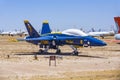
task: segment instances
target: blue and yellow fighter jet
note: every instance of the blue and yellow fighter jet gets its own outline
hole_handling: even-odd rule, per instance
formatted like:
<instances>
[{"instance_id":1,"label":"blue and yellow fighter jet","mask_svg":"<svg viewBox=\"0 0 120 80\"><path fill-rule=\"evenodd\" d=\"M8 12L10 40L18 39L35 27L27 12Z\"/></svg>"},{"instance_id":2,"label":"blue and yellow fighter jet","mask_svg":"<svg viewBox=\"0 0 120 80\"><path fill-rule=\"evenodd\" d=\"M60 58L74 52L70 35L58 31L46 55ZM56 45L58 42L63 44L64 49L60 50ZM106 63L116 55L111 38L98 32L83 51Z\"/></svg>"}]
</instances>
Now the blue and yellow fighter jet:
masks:
<instances>
[{"instance_id":1,"label":"blue and yellow fighter jet","mask_svg":"<svg viewBox=\"0 0 120 80\"><path fill-rule=\"evenodd\" d=\"M61 49L60 51L59 46L67 45L71 45L70 46L74 51L73 50L73 55L78 55L77 47L74 46L87 46L85 45L90 46L105 46L106 44L106 43L98 39L88 36L79 36L69 35L57 33L51 33L51 32L48 22L44 22L42 26L42 30L40 35L32 26L28 20L24 20L24 23L27 29L29 36L27 36L24 38L25 40L26 41L33 44L38 45L39 45L39 47L44 49L45 50L40 50L40 51L45 53L46 52L50 49L56 49L56 54L60 54L61 53Z\"/></svg>"}]
</instances>

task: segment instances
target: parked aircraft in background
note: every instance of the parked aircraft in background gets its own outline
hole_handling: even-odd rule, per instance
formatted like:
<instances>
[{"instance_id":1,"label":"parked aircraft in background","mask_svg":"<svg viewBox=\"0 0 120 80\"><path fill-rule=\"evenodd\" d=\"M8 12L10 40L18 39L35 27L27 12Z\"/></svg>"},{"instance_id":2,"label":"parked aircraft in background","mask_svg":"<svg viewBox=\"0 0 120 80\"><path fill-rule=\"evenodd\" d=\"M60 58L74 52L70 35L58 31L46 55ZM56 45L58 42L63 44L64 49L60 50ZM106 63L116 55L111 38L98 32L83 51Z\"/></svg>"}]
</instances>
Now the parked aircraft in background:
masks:
<instances>
[{"instance_id":1,"label":"parked aircraft in background","mask_svg":"<svg viewBox=\"0 0 120 80\"><path fill-rule=\"evenodd\" d=\"M24 31L20 31L22 30L18 31L14 30L16 31L4 31L0 33L0 35L5 36L3 35L14 36L18 36L27 35L28 33Z\"/></svg>"},{"instance_id":2,"label":"parked aircraft in background","mask_svg":"<svg viewBox=\"0 0 120 80\"><path fill-rule=\"evenodd\" d=\"M88 34L87 34L82 31L78 29L69 29L62 31L62 34L72 35L79 36L88 36Z\"/></svg>"},{"instance_id":3,"label":"parked aircraft in background","mask_svg":"<svg viewBox=\"0 0 120 80\"><path fill-rule=\"evenodd\" d=\"M10 34L12 36L16 36L17 35L22 36L24 32L20 31L11 31Z\"/></svg>"},{"instance_id":4,"label":"parked aircraft in background","mask_svg":"<svg viewBox=\"0 0 120 80\"><path fill-rule=\"evenodd\" d=\"M79 36L71 35L56 33L51 33L51 30L50 30L48 22L44 22L42 28L41 35L35 30L29 22L28 20L25 20L24 23L27 29L29 36L27 36L23 39L26 41L33 44L38 45L40 46L38 47L45 49L43 50L39 50L42 52L46 52L50 49L56 49L56 53L58 54L61 53L61 49L60 51L59 46L67 45L71 45L69 46L74 50L73 53L74 55L78 55L77 47L74 46L87 46L85 45L90 46L105 46L106 44L106 43L98 39L88 36Z\"/></svg>"},{"instance_id":5,"label":"parked aircraft in background","mask_svg":"<svg viewBox=\"0 0 120 80\"><path fill-rule=\"evenodd\" d=\"M114 36L116 40L120 40L120 17L114 17L114 19L117 29L115 36Z\"/></svg>"},{"instance_id":6,"label":"parked aircraft in background","mask_svg":"<svg viewBox=\"0 0 120 80\"><path fill-rule=\"evenodd\" d=\"M114 32L110 31L111 32L92 32L86 33L78 29L68 29L61 32L64 34L72 35L81 36L86 36L99 37L103 37L104 39L104 36L108 36L113 35Z\"/></svg>"},{"instance_id":7,"label":"parked aircraft in background","mask_svg":"<svg viewBox=\"0 0 120 80\"><path fill-rule=\"evenodd\" d=\"M10 34L9 30L8 32L1 32L1 35L10 35Z\"/></svg>"},{"instance_id":8,"label":"parked aircraft in background","mask_svg":"<svg viewBox=\"0 0 120 80\"><path fill-rule=\"evenodd\" d=\"M96 37L100 37L104 38L106 36L111 36L115 34L114 31L101 31L99 32L92 32L86 33L90 36Z\"/></svg>"},{"instance_id":9,"label":"parked aircraft in background","mask_svg":"<svg viewBox=\"0 0 120 80\"><path fill-rule=\"evenodd\" d=\"M71 35L84 36L89 36L96 37L100 37L104 38L106 36L110 36L114 35L114 31L110 31L106 32L108 31L104 31L96 32L97 31L86 33L81 30L77 29L68 29L61 32L65 34Z\"/></svg>"}]
</instances>

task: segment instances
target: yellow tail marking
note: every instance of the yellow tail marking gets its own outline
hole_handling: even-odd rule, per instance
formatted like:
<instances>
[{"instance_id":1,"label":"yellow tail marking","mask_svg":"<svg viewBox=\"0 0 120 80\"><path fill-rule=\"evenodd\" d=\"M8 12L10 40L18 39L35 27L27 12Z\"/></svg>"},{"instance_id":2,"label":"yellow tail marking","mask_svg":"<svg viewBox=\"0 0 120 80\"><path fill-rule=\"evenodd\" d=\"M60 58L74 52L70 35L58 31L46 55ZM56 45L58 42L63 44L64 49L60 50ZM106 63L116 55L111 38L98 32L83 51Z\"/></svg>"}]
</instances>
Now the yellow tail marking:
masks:
<instances>
[{"instance_id":1,"label":"yellow tail marking","mask_svg":"<svg viewBox=\"0 0 120 80\"><path fill-rule=\"evenodd\" d=\"M28 27L30 31L31 34L32 30L32 29L30 25L28 25Z\"/></svg>"},{"instance_id":2,"label":"yellow tail marking","mask_svg":"<svg viewBox=\"0 0 120 80\"><path fill-rule=\"evenodd\" d=\"M42 22L47 24L48 22L48 20L45 20Z\"/></svg>"}]
</instances>

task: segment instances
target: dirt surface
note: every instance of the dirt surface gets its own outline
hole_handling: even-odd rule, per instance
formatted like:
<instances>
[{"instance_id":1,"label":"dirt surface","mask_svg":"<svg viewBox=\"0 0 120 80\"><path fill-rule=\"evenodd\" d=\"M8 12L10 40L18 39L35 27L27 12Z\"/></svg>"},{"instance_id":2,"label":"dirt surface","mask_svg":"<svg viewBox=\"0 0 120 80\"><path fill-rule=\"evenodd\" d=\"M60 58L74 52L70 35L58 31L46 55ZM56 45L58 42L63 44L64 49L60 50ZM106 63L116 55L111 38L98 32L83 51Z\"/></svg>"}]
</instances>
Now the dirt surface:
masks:
<instances>
[{"instance_id":1,"label":"dirt surface","mask_svg":"<svg viewBox=\"0 0 120 80\"><path fill-rule=\"evenodd\" d=\"M24 42L19 42L14 39L15 38L20 38L18 37L0 36L0 80L120 80L120 43L119 45L117 40L116 42L113 37L107 37L104 39L103 39L108 45L104 47L80 48L78 49L79 53L79 55L77 56L73 56L72 53L72 49L68 46L64 46L59 48L62 50L62 54L61 55L57 55L53 54L56 52L53 50L49 50L49 53L47 54L39 54L38 51L39 51L39 47L35 45L33 45L23 41ZM54 61L50 62L53 64L50 66L49 65L49 56L53 56L51 55L55 55L56 56L56 66L54 65L55 63ZM35 56L37 56L36 60L35 57Z\"/></svg>"}]
</instances>

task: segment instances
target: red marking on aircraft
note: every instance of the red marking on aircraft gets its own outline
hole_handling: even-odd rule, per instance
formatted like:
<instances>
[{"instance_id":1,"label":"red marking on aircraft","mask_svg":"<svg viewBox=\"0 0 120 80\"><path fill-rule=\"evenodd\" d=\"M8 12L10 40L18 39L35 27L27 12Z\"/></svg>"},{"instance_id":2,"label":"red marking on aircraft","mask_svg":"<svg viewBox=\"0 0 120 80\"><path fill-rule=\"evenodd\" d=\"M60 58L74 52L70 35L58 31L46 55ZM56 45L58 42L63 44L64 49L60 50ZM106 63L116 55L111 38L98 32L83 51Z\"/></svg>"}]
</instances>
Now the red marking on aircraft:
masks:
<instances>
[{"instance_id":1,"label":"red marking on aircraft","mask_svg":"<svg viewBox=\"0 0 120 80\"><path fill-rule=\"evenodd\" d=\"M106 42L115 42L120 43L120 40L112 40L108 39L110 40L103 40Z\"/></svg>"}]
</instances>

